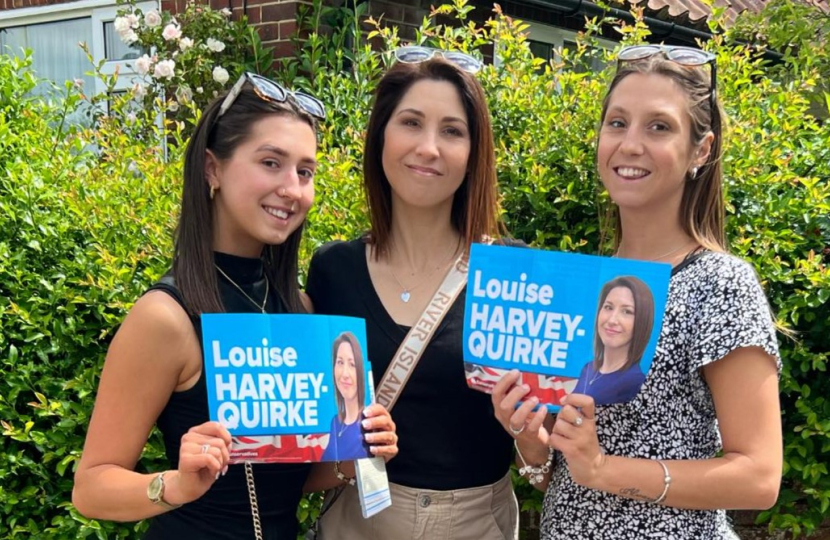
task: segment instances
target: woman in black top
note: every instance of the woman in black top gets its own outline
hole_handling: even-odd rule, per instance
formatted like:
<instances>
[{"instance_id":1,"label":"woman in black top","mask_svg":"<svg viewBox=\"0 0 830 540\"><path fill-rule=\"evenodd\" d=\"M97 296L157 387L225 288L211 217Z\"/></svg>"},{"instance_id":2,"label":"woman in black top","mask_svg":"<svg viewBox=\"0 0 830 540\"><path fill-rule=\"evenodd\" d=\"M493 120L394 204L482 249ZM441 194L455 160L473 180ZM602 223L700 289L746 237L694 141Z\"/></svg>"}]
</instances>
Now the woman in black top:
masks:
<instances>
[{"instance_id":1,"label":"woman in black top","mask_svg":"<svg viewBox=\"0 0 830 540\"><path fill-rule=\"evenodd\" d=\"M380 80L368 128L364 161L364 182L371 218L371 231L361 239L325 245L313 256L306 289L317 312L364 317L367 322L367 347L376 387L408 331L441 284L451 264L473 243L499 233L494 149L489 113L481 86L467 69L481 65L468 55L408 47L395 51L399 62ZM357 506L354 488L347 488L322 518L322 533L325 538L397 539L404 538L499 540L517 537L517 506L508 474L512 454L511 439L493 418L489 396L466 387L462 349L464 295L462 291L433 336L392 411L401 436L399 456L388 464L393 506L368 520L351 519Z\"/></svg>"},{"instance_id":2,"label":"woman in black top","mask_svg":"<svg viewBox=\"0 0 830 540\"><path fill-rule=\"evenodd\" d=\"M209 421L199 318L203 312L306 312L308 302L300 292L296 282L298 247L305 217L314 197L313 179L316 167L316 120L325 116L323 104L311 96L291 92L264 78L246 73L228 94L215 99L204 112L189 143L185 161L182 205L172 271L135 303L109 348L83 454L76 473L73 503L86 516L125 522L153 517L147 539L250 539L295 540L297 533L296 510L309 469L308 465L270 465L251 467L262 529L256 534L244 467L228 465L231 436L221 424ZM177 469L144 475L133 471L154 423L162 431L169 460ZM393 424L382 406L371 407L373 428L380 429L375 442L385 443L379 455L395 454Z\"/></svg>"}]
</instances>

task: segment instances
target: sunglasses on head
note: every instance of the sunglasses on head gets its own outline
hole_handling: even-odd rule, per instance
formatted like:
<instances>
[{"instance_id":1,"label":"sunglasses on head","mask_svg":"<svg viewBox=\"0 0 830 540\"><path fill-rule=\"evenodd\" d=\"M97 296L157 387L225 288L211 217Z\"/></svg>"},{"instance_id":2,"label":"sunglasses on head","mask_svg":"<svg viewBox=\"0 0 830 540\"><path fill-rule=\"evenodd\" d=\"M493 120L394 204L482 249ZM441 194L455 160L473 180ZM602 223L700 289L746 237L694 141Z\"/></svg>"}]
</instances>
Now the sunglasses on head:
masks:
<instances>
[{"instance_id":1,"label":"sunglasses on head","mask_svg":"<svg viewBox=\"0 0 830 540\"><path fill-rule=\"evenodd\" d=\"M446 51L434 48L421 46L406 46L394 49L394 56L398 62L410 64L415 64L429 61L437 55L455 64L464 71L473 74L477 73L483 66L482 62L475 58L465 53L454 51Z\"/></svg>"},{"instance_id":2,"label":"sunglasses on head","mask_svg":"<svg viewBox=\"0 0 830 540\"><path fill-rule=\"evenodd\" d=\"M716 113L716 99L717 89L716 85L717 69L716 56L709 52L689 47L681 46L653 45L638 45L627 47L621 50L617 57L618 65L625 62L634 62L647 59L657 54L661 54L668 60L684 66L697 67L710 64L710 102L713 119Z\"/></svg>"},{"instance_id":3,"label":"sunglasses on head","mask_svg":"<svg viewBox=\"0 0 830 540\"><path fill-rule=\"evenodd\" d=\"M290 96L298 106L306 112L319 120L325 120L326 114L325 106L320 100L306 93L288 90L274 81L253 73L245 72L230 90L219 109L217 119L224 115L234 103L246 83L250 83L256 94L265 101L285 103Z\"/></svg>"}]
</instances>

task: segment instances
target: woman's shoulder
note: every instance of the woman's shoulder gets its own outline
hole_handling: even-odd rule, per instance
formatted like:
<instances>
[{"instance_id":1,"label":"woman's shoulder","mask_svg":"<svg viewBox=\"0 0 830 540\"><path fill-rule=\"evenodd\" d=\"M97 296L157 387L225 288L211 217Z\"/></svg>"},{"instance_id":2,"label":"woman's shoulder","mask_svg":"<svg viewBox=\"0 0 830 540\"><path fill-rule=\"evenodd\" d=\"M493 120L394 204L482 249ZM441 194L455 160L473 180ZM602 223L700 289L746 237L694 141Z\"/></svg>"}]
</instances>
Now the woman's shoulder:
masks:
<instances>
[{"instance_id":1,"label":"woman's shoulder","mask_svg":"<svg viewBox=\"0 0 830 540\"><path fill-rule=\"evenodd\" d=\"M340 262L344 260L354 260L355 258L365 256L365 239L362 237L350 241L340 240L329 241L318 248L314 253L312 260L312 264L328 264Z\"/></svg>"},{"instance_id":2,"label":"woman's shoulder","mask_svg":"<svg viewBox=\"0 0 830 540\"><path fill-rule=\"evenodd\" d=\"M724 252L707 251L700 254L690 263L676 272L677 276L683 278L706 284L718 284L725 285L729 283L737 283L741 284L758 282L757 274L753 266L748 262L732 254Z\"/></svg>"},{"instance_id":3,"label":"woman's shoulder","mask_svg":"<svg viewBox=\"0 0 830 540\"><path fill-rule=\"evenodd\" d=\"M520 247L525 248L529 247L528 244L521 240L507 236L503 236L495 239L492 239L491 244L508 247Z\"/></svg>"}]
</instances>

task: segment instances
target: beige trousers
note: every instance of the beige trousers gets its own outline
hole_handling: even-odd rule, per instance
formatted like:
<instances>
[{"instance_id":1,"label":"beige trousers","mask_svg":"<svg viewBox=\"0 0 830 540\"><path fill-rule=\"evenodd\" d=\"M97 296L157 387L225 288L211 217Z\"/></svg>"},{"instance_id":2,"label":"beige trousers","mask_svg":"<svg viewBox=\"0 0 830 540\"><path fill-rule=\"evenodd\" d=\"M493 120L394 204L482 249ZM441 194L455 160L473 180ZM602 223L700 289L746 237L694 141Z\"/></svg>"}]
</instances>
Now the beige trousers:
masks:
<instances>
[{"instance_id":1,"label":"beige trousers","mask_svg":"<svg viewBox=\"0 0 830 540\"><path fill-rule=\"evenodd\" d=\"M350 486L345 489L320 520L320 540L518 540L518 506L509 475L494 484L481 487L448 491L436 491L412 488L390 483L392 506L368 519L362 518L357 489Z\"/></svg>"}]
</instances>

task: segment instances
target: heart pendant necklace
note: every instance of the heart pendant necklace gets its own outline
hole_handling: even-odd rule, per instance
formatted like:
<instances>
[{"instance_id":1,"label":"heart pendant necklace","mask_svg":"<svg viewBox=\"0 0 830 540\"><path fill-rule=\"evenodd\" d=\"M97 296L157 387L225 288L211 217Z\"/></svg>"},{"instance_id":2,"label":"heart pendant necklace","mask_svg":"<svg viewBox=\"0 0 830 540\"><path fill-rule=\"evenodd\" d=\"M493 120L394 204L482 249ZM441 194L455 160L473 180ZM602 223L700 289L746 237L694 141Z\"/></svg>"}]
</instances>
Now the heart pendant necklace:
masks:
<instances>
[{"instance_id":1,"label":"heart pendant necklace","mask_svg":"<svg viewBox=\"0 0 830 540\"><path fill-rule=\"evenodd\" d=\"M411 300L411 292L424 283L438 270L442 268L446 268L450 261L452 261L458 249L460 242L460 238L459 241L454 247L450 253L450 257L434 268L425 276L413 286L409 287L404 286L393 271L391 265L387 266L391 275L401 289L400 298L402 302L407 303Z\"/></svg>"}]
</instances>

